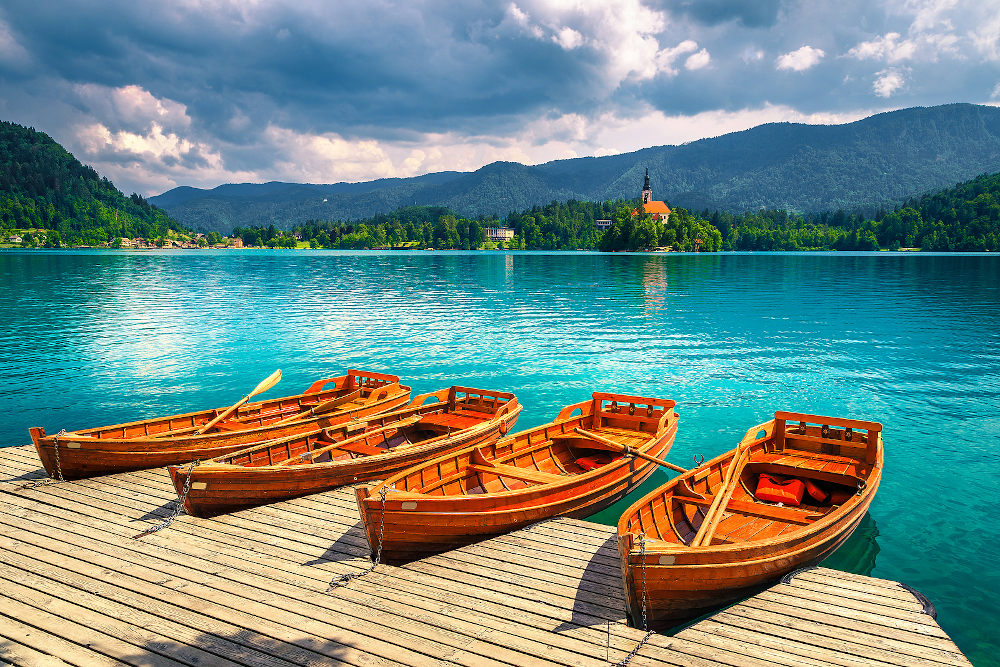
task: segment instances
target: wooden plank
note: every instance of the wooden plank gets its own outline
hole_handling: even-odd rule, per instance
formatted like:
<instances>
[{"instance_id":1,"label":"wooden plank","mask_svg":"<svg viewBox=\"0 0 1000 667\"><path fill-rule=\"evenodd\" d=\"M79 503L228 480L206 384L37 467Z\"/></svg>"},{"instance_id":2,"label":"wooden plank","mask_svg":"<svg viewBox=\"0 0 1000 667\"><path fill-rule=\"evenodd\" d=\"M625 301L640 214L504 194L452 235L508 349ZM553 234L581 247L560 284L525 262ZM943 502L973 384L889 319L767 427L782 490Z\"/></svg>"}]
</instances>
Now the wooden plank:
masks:
<instances>
[{"instance_id":1,"label":"wooden plank","mask_svg":"<svg viewBox=\"0 0 1000 667\"><path fill-rule=\"evenodd\" d=\"M645 634L619 623L624 610L614 528L576 519L558 519L402 566L381 565L372 573L327 596L326 585L334 576L367 568L368 550L351 489L342 489L204 520L181 516L173 527L140 541L128 540L140 516L149 521L169 513L176 494L164 470L148 470L21 491L19 481L0 482L8 502L0 504L0 580L26 589L31 604L13 614L6 605L25 603L0 595L0 638L17 633L3 625L6 618L32 629L19 612L39 615L38 624L65 622L66 608L40 607L57 593L97 606L89 612L123 625L128 633L176 634L187 663L201 650L244 664L319 664L332 658L353 664L421 663L595 665L622 659ZM766 664L900 665L920 659L934 665L969 664L934 621L917 617L919 605L897 583L820 569L798 574L791 586L778 586L672 638L655 634L630 664L688 666ZM53 641L76 647L78 656L99 655L112 663L117 656L91 652L86 638L96 631L80 626L64 639L51 629L38 630L39 645L9 640L40 655L53 655ZM32 446L0 449L0 474L13 478L39 475L40 465ZM329 655L330 636L352 642L345 652ZM28 574L24 581L12 581L15 572ZM204 641L190 633L202 626ZM108 642L123 641L106 633Z\"/></svg>"},{"instance_id":2,"label":"wooden plank","mask_svg":"<svg viewBox=\"0 0 1000 667\"><path fill-rule=\"evenodd\" d=\"M910 665L916 660L923 662L936 662L947 665L952 664L955 654L940 650L920 646L904 640L898 640L884 634L874 634L862 630L860 624L850 623L831 623L821 614L813 620L806 620L772 611L765 606L742 603L712 617L714 620L763 632L769 629L800 642L813 644L842 652L845 646L850 646L850 655L861 659L897 665Z\"/></svg>"},{"instance_id":3,"label":"wooden plank","mask_svg":"<svg viewBox=\"0 0 1000 667\"><path fill-rule=\"evenodd\" d=\"M93 550L98 547L94 546L92 541L80 539L86 543L86 548ZM158 569L162 568L166 571L170 571L169 568L164 568L163 564L157 564ZM370 581L368 578L362 581L364 582L359 581L357 585L362 585ZM481 634L482 628L478 626L472 629ZM112 548L107 545L97 545L105 550ZM126 558L117 551L114 554L119 558ZM216 576L226 576L225 572L216 573ZM325 586L326 581L325 578L320 581L321 585ZM403 599L404 602L412 603L414 600ZM390 594L398 598L398 592L394 592ZM571 660L568 664L574 664L575 660ZM550 636L546 635L544 639L550 639ZM454 611L448 614L450 615L454 615ZM382 597L386 596L383 591Z\"/></svg>"},{"instance_id":4,"label":"wooden plank","mask_svg":"<svg viewBox=\"0 0 1000 667\"><path fill-rule=\"evenodd\" d=\"M51 634L11 616L0 614L0 636L42 655L55 656L62 660L58 664L76 665L80 667L119 667L129 664L101 654L88 647L82 647L60 635ZM45 663L29 657L13 655L10 651L10 644L0 640L0 659L12 659L22 665L44 665Z\"/></svg>"},{"instance_id":5,"label":"wooden plank","mask_svg":"<svg viewBox=\"0 0 1000 667\"><path fill-rule=\"evenodd\" d=\"M166 651L178 647L162 640L154 644L143 644L138 630L108 618L107 625L113 626L111 634L103 631L104 622L99 626L90 626L89 619L99 619L99 615L88 615L85 621L76 611L89 611L78 605L33 592L16 584L3 581L4 594L0 596L0 613L7 617L13 617L48 634L63 638L85 647L98 654L95 663L99 664L100 656L110 657L129 664L141 664L153 667L178 667L187 663L179 662L154 651L154 647ZM128 641L135 638L139 644Z\"/></svg>"}]
</instances>

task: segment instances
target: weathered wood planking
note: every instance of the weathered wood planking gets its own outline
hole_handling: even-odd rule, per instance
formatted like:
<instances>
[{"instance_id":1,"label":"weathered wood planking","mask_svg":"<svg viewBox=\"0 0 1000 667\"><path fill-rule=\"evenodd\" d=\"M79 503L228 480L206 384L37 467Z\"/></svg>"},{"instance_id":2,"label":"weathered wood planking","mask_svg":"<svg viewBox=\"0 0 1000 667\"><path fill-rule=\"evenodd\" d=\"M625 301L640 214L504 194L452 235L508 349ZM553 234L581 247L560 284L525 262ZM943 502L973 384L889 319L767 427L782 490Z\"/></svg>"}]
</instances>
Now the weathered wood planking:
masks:
<instances>
[{"instance_id":1,"label":"weathered wood planking","mask_svg":"<svg viewBox=\"0 0 1000 667\"><path fill-rule=\"evenodd\" d=\"M0 448L0 664L37 665L323 665L335 662L356 665L602 665L622 659L644 634L623 624L624 601L613 528L564 518L397 567L382 564L372 574L327 593L331 579L366 568L368 549L351 489L343 489L209 519L181 516L170 528L137 541L130 537L170 512L175 495L165 470L140 471L22 490L25 480L44 476L32 447ZM798 575L789 586L778 586L672 637L655 635L630 664L692 666L774 664L969 664L935 623L920 613L910 594L894 584L820 569Z\"/></svg>"}]
</instances>

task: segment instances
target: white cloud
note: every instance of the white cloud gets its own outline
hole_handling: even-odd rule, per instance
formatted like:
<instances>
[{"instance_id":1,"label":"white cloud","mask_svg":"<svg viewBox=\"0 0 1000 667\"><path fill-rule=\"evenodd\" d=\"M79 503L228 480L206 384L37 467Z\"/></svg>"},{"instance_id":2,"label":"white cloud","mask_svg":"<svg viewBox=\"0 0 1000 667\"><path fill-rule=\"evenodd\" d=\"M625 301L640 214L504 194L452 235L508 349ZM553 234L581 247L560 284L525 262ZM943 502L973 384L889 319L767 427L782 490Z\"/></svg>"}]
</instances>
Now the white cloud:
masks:
<instances>
[{"instance_id":1,"label":"white cloud","mask_svg":"<svg viewBox=\"0 0 1000 667\"><path fill-rule=\"evenodd\" d=\"M22 46L15 36L7 23L0 19L0 63L4 63L10 66L20 68L28 64L31 59L29 54L26 49Z\"/></svg>"},{"instance_id":2,"label":"white cloud","mask_svg":"<svg viewBox=\"0 0 1000 667\"><path fill-rule=\"evenodd\" d=\"M876 95L887 98L892 95L905 84L905 79L902 71L895 68L890 68L876 73L876 79L873 85L873 89Z\"/></svg>"},{"instance_id":3,"label":"white cloud","mask_svg":"<svg viewBox=\"0 0 1000 667\"><path fill-rule=\"evenodd\" d=\"M585 49L600 56L603 83L596 84L611 93L626 80L649 80L659 75L674 76L677 72L674 62L678 57L698 51L698 44L692 40L684 39L675 47L662 47L660 37L668 32L668 14L648 7L640 0L608 0L603 3L570 2L565 0L521 0L507 6L505 24L514 26L522 34L557 44L565 50ZM689 70L704 67L711 58L706 50L704 54L690 59Z\"/></svg>"},{"instance_id":4,"label":"white cloud","mask_svg":"<svg viewBox=\"0 0 1000 667\"><path fill-rule=\"evenodd\" d=\"M849 51L848 55L861 60L868 59L885 60L891 63L912 58L916 50L916 43L909 39L900 41L901 34L895 32L891 32L873 40L860 43Z\"/></svg>"},{"instance_id":5,"label":"white cloud","mask_svg":"<svg viewBox=\"0 0 1000 667\"><path fill-rule=\"evenodd\" d=\"M668 76L672 76L676 75L678 71L673 64L676 59L687 54L697 52L698 48L697 42L690 40L685 40L673 47L659 50L656 55L655 66L655 70Z\"/></svg>"},{"instance_id":6,"label":"white cloud","mask_svg":"<svg viewBox=\"0 0 1000 667\"><path fill-rule=\"evenodd\" d=\"M971 33L970 36L975 47L982 56L987 59L993 61L1000 60L1000 14L997 14L987 21L981 24L979 28Z\"/></svg>"},{"instance_id":7,"label":"white cloud","mask_svg":"<svg viewBox=\"0 0 1000 667\"><path fill-rule=\"evenodd\" d=\"M164 127L179 129L189 128L191 121L185 105L166 98L160 99L138 85L129 85L113 88L97 84L80 84L73 87L74 91L79 99L86 105L91 112L106 122L121 123L137 126L148 127L153 121Z\"/></svg>"},{"instance_id":8,"label":"white cloud","mask_svg":"<svg viewBox=\"0 0 1000 667\"><path fill-rule=\"evenodd\" d=\"M779 56L777 60L777 70L783 70L804 71L816 65L826 55L823 50L806 45L794 51Z\"/></svg>"},{"instance_id":9,"label":"white cloud","mask_svg":"<svg viewBox=\"0 0 1000 667\"><path fill-rule=\"evenodd\" d=\"M990 96L990 100L1000 100L1000 83L997 83L992 92Z\"/></svg>"},{"instance_id":10,"label":"white cloud","mask_svg":"<svg viewBox=\"0 0 1000 667\"><path fill-rule=\"evenodd\" d=\"M703 48L701 50L687 58L685 62L685 68L689 70L696 70L707 66L711 62L711 57L707 49Z\"/></svg>"},{"instance_id":11,"label":"white cloud","mask_svg":"<svg viewBox=\"0 0 1000 667\"><path fill-rule=\"evenodd\" d=\"M764 59L765 53L762 49L749 47L741 53L741 58L743 62L749 64L749 63L758 62Z\"/></svg>"},{"instance_id":12,"label":"white cloud","mask_svg":"<svg viewBox=\"0 0 1000 667\"><path fill-rule=\"evenodd\" d=\"M958 55L957 45L960 38L951 33L938 34L922 33L903 40L898 32L891 32L869 41L859 43L848 51L847 55L862 60L872 60L881 61L891 64L909 60L937 61L938 57L945 54Z\"/></svg>"},{"instance_id":13,"label":"white cloud","mask_svg":"<svg viewBox=\"0 0 1000 667\"><path fill-rule=\"evenodd\" d=\"M572 50L582 45L583 41L583 36L573 28L565 27L560 30L552 37L553 41L561 46L564 50Z\"/></svg>"},{"instance_id":14,"label":"white cloud","mask_svg":"<svg viewBox=\"0 0 1000 667\"><path fill-rule=\"evenodd\" d=\"M948 30L954 29L951 20L942 16L958 4L958 0L906 0L906 8L916 12L911 28L912 31L930 31L939 25Z\"/></svg>"}]
</instances>

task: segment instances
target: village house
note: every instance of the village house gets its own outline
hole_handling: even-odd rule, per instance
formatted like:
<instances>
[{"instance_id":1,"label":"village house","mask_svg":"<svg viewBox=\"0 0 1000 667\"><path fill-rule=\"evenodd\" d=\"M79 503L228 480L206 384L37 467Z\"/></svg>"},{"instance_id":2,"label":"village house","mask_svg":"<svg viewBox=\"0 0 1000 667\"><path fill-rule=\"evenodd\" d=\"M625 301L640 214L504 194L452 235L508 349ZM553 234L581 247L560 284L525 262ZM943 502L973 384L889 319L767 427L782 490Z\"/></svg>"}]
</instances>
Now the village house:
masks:
<instances>
[{"instance_id":1,"label":"village house","mask_svg":"<svg viewBox=\"0 0 1000 667\"><path fill-rule=\"evenodd\" d=\"M496 242L503 241L510 241L514 235L514 229L505 227L485 227L482 229L487 240Z\"/></svg>"},{"instance_id":2,"label":"village house","mask_svg":"<svg viewBox=\"0 0 1000 667\"><path fill-rule=\"evenodd\" d=\"M19 244L23 242L22 236L18 235L10 235L8 238L8 242L12 244Z\"/></svg>"}]
</instances>

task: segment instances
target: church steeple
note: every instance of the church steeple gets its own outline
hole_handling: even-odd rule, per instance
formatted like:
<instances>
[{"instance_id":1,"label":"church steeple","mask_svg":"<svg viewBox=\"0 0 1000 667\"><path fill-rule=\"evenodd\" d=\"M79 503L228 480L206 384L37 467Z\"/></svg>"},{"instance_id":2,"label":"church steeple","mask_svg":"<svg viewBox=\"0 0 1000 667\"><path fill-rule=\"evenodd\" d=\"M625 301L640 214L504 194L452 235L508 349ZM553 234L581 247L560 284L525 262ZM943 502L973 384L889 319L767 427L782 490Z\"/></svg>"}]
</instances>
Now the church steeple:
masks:
<instances>
[{"instance_id":1,"label":"church steeple","mask_svg":"<svg viewBox=\"0 0 1000 667\"><path fill-rule=\"evenodd\" d=\"M645 178L642 193L642 203L647 204L651 201L652 195L649 177L648 166L645 171Z\"/></svg>"}]
</instances>

